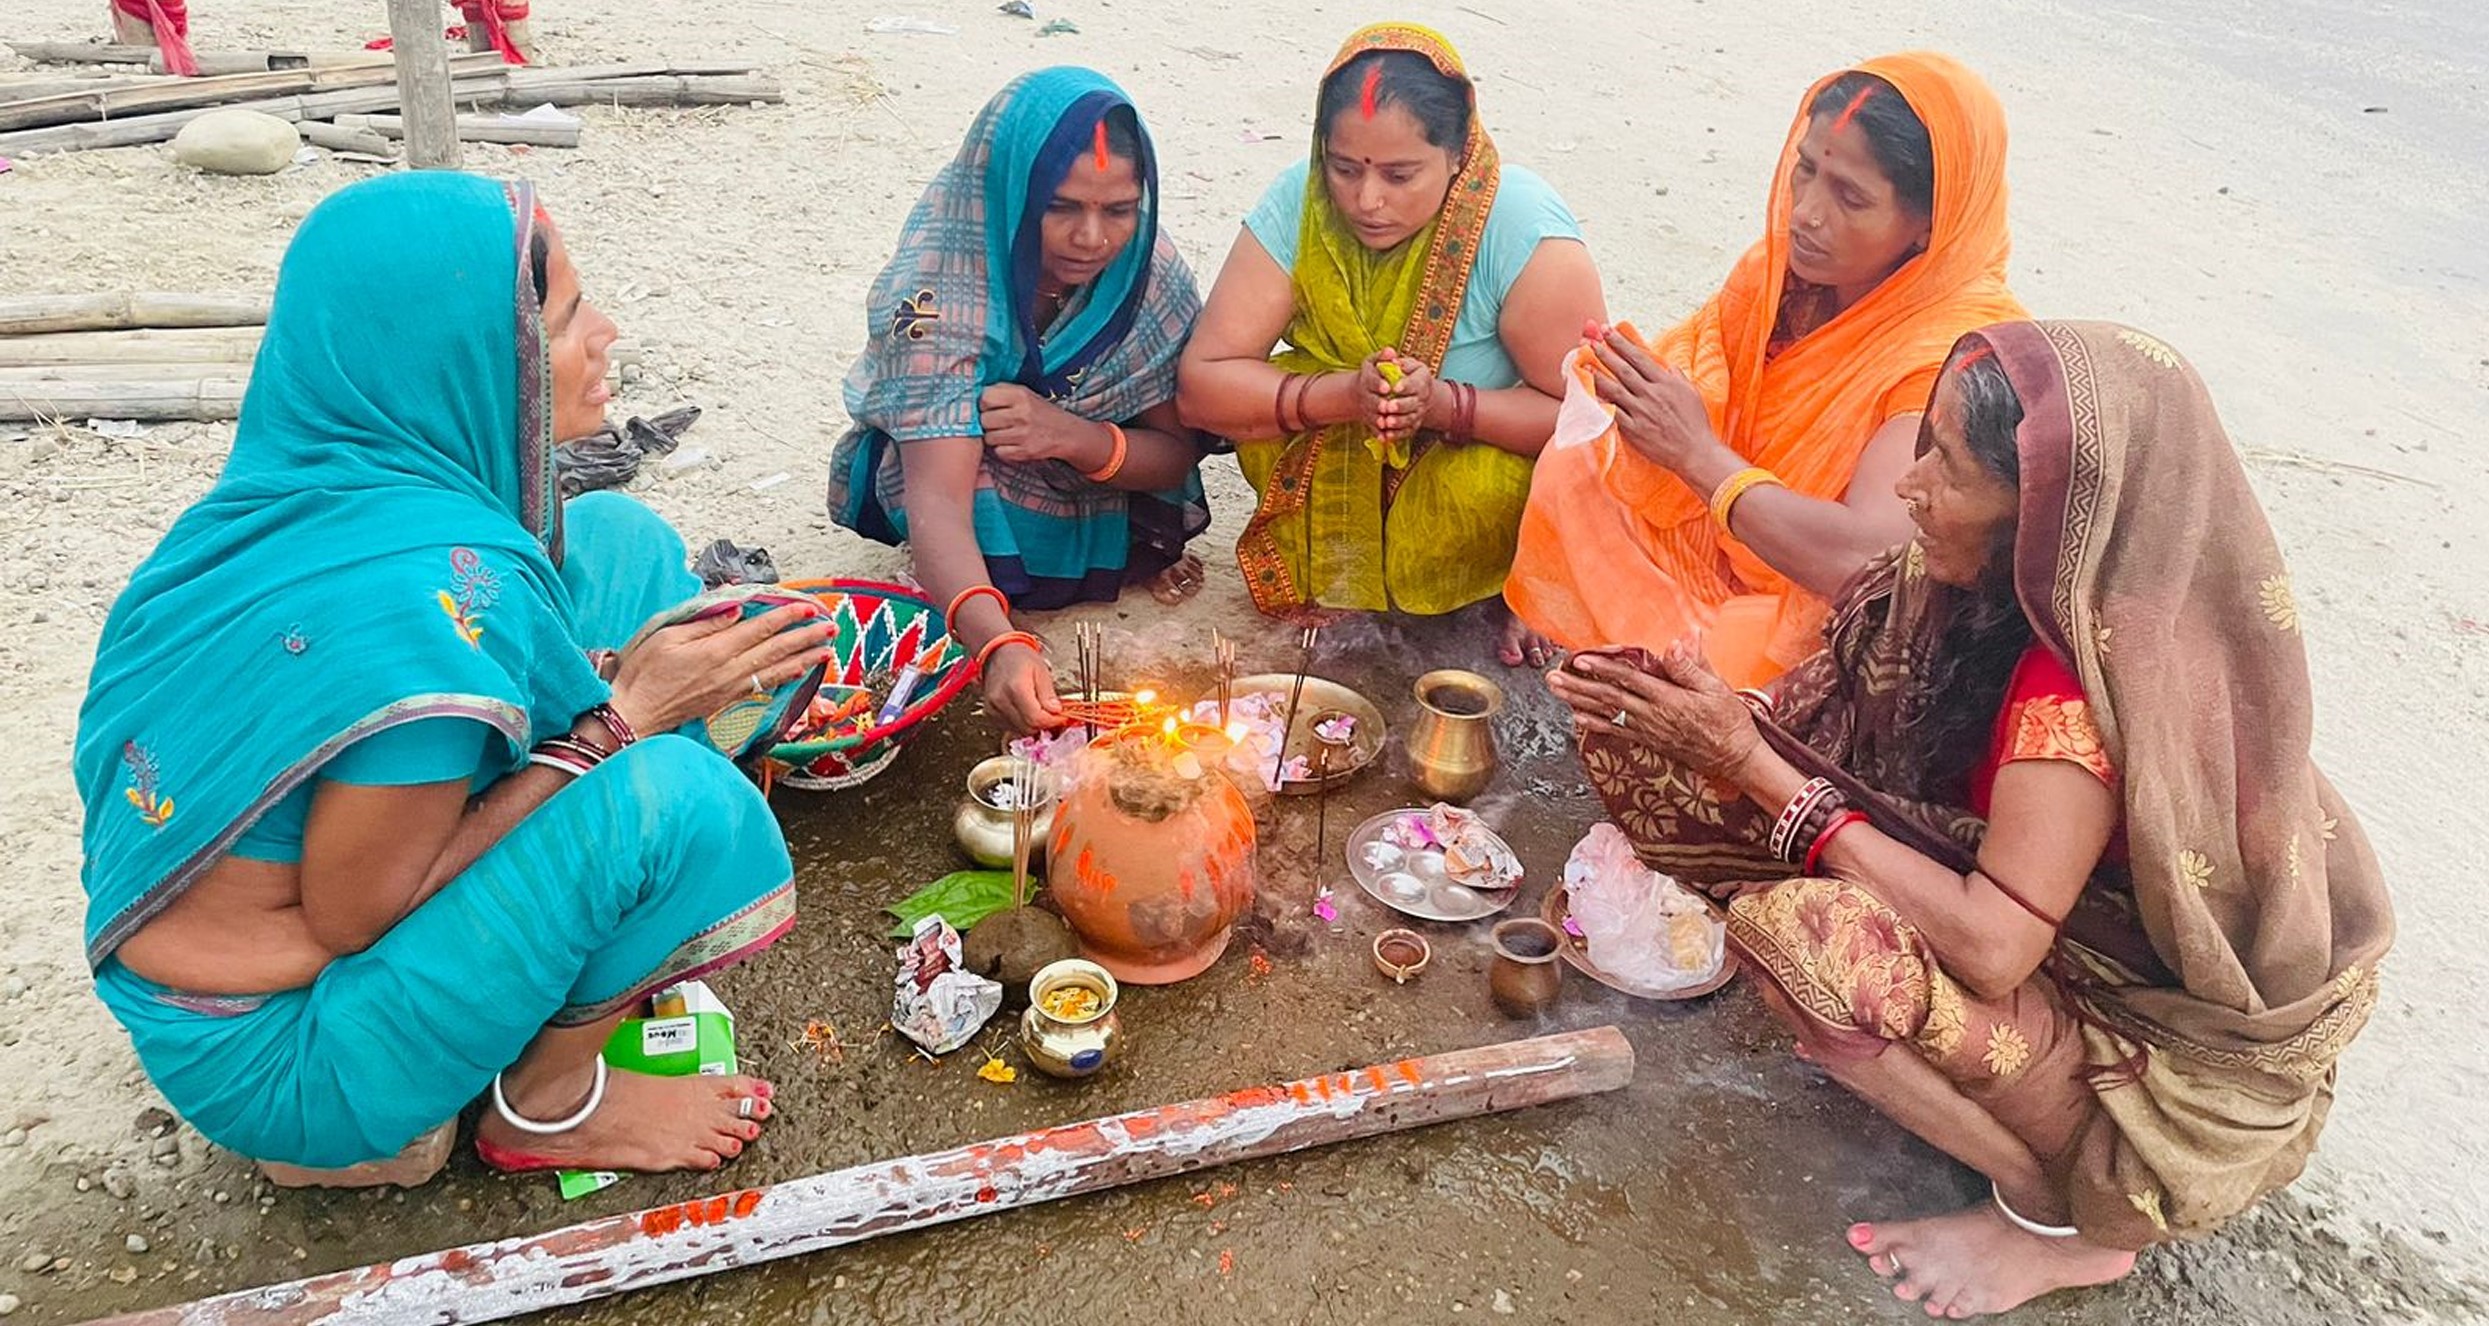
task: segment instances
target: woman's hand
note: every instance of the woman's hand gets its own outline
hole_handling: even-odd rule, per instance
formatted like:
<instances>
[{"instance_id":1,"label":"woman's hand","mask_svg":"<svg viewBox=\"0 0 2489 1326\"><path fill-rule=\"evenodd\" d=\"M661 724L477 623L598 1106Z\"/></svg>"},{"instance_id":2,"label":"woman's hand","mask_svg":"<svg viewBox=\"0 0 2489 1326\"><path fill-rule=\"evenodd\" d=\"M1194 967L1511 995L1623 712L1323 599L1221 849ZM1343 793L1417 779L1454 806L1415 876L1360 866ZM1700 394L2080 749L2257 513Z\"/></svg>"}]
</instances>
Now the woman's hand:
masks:
<instances>
[{"instance_id":1,"label":"woman's hand","mask_svg":"<svg viewBox=\"0 0 2489 1326\"><path fill-rule=\"evenodd\" d=\"M1378 436L1390 441L1413 435L1426 418L1436 384L1435 375L1424 364L1387 347L1364 359L1356 375L1357 403L1360 420ZM1384 364L1392 365L1387 373Z\"/></svg>"},{"instance_id":2,"label":"woman's hand","mask_svg":"<svg viewBox=\"0 0 2489 1326\"><path fill-rule=\"evenodd\" d=\"M1000 460L1018 463L1060 459L1085 472L1096 468L1104 458L1097 443L1104 432L1102 425L1065 411L1023 385L1005 383L986 387L981 396L981 420L986 448Z\"/></svg>"},{"instance_id":3,"label":"woman's hand","mask_svg":"<svg viewBox=\"0 0 2489 1326\"><path fill-rule=\"evenodd\" d=\"M1629 337L1604 327L1588 341L1601 371L1592 378L1600 399L1614 408L1620 437L1641 456L1683 477L1708 453L1724 448L1713 433L1702 396L1682 373L1655 360Z\"/></svg>"},{"instance_id":4,"label":"woman's hand","mask_svg":"<svg viewBox=\"0 0 2489 1326\"><path fill-rule=\"evenodd\" d=\"M983 677L983 692L989 711L1017 736L1062 727L1066 721L1050 671L1040 653L1017 643L1000 649L987 663Z\"/></svg>"},{"instance_id":5,"label":"woman's hand","mask_svg":"<svg viewBox=\"0 0 2489 1326\"><path fill-rule=\"evenodd\" d=\"M636 731L650 734L669 731L719 710L739 696L772 689L796 679L825 658L833 627L812 604L789 604L746 619L729 612L656 630L621 656L610 703Z\"/></svg>"},{"instance_id":6,"label":"woman's hand","mask_svg":"<svg viewBox=\"0 0 2489 1326\"><path fill-rule=\"evenodd\" d=\"M1676 650L1660 657L1656 676L1630 666L1614 656L1593 652L1576 654L1565 667L1548 674L1552 690L1575 712L1578 723L1619 729L1623 735L1710 778L1731 783L1762 743L1749 706L1700 658L1685 650Z\"/></svg>"}]
</instances>

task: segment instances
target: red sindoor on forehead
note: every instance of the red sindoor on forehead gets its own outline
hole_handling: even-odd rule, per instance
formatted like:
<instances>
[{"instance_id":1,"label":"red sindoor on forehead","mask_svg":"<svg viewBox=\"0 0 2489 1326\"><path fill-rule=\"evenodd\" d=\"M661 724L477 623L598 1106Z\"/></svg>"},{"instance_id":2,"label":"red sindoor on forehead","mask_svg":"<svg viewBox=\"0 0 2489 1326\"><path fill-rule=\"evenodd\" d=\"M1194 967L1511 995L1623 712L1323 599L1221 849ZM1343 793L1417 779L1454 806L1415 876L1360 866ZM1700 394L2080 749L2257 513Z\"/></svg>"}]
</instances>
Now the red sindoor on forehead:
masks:
<instances>
[{"instance_id":1,"label":"red sindoor on forehead","mask_svg":"<svg viewBox=\"0 0 2489 1326\"><path fill-rule=\"evenodd\" d=\"M1848 126L1870 98L1878 89L1876 84L1870 83L1858 91L1835 120L1833 126L1833 132L1838 132Z\"/></svg>"},{"instance_id":2,"label":"red sindoor on forehead","mask_svg":"<svg viewBox=\"0 0 2489 1326\"><path fill-rule=\"evenodd\" d=\"M1102 117L1095 125L1093 139L1096 168L1102 175L1110 169L1109 141L1105 118Z\"/></svg>"},{"instance_id":3,"label":"red sindoor on forehead","mask_svg":"<svg viewBox=\"0 0 2489 1326\"><path fill-rule=\"evenodd\" d=\"M1994 357L1994 350L1991 345L1983 343L1970 349L1955 363L1953 371L1957 373L1965 372L1974 365Z\"/></svg>"},{"instance_id":4,"label":"red sindoor on forehead","mask_svg":"<svg viewBox=\"0 0 2489 1326\"><path fill-rule=\"evenodd\" d=\"M1361 112L1363 120L1372 121L1378 113L1378 88L1383 66L1378 61L1370 66L1363 80L1361 91Z\"/></svg>"}]
</instances>

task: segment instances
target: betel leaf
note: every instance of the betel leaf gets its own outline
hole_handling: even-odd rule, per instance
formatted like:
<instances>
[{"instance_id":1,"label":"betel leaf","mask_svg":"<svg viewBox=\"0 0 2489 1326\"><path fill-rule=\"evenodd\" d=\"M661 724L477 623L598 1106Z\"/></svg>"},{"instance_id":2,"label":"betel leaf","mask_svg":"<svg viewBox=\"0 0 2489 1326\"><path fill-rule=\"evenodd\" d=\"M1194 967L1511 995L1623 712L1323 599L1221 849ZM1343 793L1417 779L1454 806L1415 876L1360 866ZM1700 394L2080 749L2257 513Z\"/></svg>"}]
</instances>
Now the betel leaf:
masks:
<instances>
[{"instance_id":1,"label":"betel leaf","mask_svg":"<svg viewBox=\"0 0 2489 1326\"><path fill-rule=\"evenodd\" d=\"M938 913L954 928L964 933L980 920L1013 906L1013 877L1010 871L976 870L949 873L905 899L884 909L899 919L889 936L903 939L912 935L915 927L924 917Z\"/></svg>"}]
</instances>

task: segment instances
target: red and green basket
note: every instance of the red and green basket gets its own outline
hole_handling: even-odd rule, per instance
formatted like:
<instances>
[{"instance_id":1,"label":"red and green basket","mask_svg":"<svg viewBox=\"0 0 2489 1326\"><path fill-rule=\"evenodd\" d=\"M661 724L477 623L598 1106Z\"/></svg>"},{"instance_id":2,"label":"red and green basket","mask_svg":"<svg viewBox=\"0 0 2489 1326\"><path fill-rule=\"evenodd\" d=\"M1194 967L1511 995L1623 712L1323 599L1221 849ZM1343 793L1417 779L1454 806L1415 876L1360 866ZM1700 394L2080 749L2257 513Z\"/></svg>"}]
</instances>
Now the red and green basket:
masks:
<instances>
[{"instance_id":1,"label":"red and green basket","mask_svg":"<svg viewBox=\"0 0 2489 1326\"><path fill-rule=\"evenodd\" d=\"M806 790L835 790L857 786L885 770L914 730L966 688L973 677L972 655L949 634L943 611L912 588L890 583L852 579L789 580L782 587L812 595L828 609L834 630L829 646L833 654L825 683L861 687L874 675L893 676L914 663L923 671L914 697L893 720L852 734L782 743L771 749L771 760L785 768L775 782Z\"/></svg>"}]
</instances>

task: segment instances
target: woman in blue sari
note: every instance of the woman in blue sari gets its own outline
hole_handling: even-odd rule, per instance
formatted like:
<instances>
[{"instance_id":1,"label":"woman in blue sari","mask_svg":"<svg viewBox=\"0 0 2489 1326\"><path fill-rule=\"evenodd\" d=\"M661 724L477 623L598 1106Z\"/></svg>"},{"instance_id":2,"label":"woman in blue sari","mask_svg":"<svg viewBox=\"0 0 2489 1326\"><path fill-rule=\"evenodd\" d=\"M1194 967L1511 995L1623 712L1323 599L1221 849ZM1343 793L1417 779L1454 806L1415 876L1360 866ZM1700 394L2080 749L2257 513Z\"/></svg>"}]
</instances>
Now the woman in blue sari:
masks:
<instances>
[{"instance_id":1,"label":"woman in blue sari","mask_svg":"<svg viewBox=\"0 0 2489 1326\"><path fill-rule=\"evenodd\" d=\"M1147 582L1163 601L1176 602L1200 586L1201 565L1183 549L1210 521L1197 468L1205 450L1174 413L1176 363L1201 304L1191 273L1157 225L1160 196L1151 141L1127 95L1099 73L1060 67L1022 76L993 97L908 217L896 253L870 294L868 343L845 385L851 428L830 463L829 510L838 523L872 539L911 546L917 576L937 602L952 604L951 629L980 654L988 708L1015 731L1055 727L1064 721L1038 639L1014 628L1010 613L1115 599L1127 584Z\"/></svg>"},{"instance_id":2,"label":"woman in blue sari","mask_svg":"<svg viewBox=\"0 0 2489 1326\"><path fill-rule=\"evenodd\" d=\"M676 730L766 695L777 711L822 661L825 631L802 606L636 632L696 589L679 539L645 508L611 493L557 501L551 439L595 432L614 325L580 297L578 273L526 187L431 171L353 185L312 211L289 247L227 468L136 572L107 622L80 721L74 766L85 807L86 948L98 989L168 1102L212 1141L257 1160L329 1170L393 1156L488 1093L477 1150L501 1168L709 1169L740 1152L769 1113L769 1085L749 1077L661 1079L607 1070L600 1051L616 1023L656 989L735 962L782 935L794 917L790 858L763 798L726 757ZM589 654L621 647L608 682Z\"/></svg>"}]
</instances>

